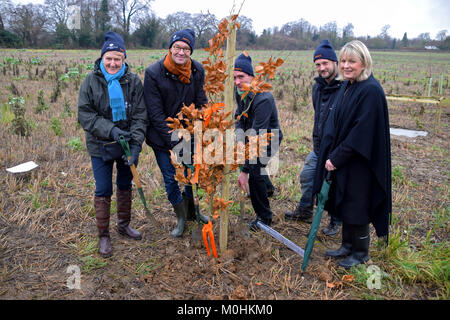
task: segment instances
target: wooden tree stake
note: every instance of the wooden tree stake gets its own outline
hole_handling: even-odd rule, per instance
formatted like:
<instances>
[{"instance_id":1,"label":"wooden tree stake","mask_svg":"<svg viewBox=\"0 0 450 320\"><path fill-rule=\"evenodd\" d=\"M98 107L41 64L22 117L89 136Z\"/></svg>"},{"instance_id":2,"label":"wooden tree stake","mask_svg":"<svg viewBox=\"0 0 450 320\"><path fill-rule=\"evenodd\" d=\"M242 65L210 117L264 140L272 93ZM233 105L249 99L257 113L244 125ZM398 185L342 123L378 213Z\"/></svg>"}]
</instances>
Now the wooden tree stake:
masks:
<instances>
[{"instance_id":1,"label":"wooden tree stake","mask_svg":"<svg viewBox=\"0 0 450 320\"><path fill-rule=\"evenodd\" d=\"M236 34L235 21L229 23L230 36L227 40L226 57L227 70L226 72L227 76L225 84L225 111L232 111L234 103L234 62L236 47ZM226 210L220 214L220 249L222 253L227 250L228 232L228 223L229 219L227 210ZM229 165L226 165L224 172L225 175L223 185L222 194L222 198L228 201L230 193L229 190ZM234 116L231 112L230 117ZM232 20L230 15L230 21Z\"/></svg>"}]
</instances>

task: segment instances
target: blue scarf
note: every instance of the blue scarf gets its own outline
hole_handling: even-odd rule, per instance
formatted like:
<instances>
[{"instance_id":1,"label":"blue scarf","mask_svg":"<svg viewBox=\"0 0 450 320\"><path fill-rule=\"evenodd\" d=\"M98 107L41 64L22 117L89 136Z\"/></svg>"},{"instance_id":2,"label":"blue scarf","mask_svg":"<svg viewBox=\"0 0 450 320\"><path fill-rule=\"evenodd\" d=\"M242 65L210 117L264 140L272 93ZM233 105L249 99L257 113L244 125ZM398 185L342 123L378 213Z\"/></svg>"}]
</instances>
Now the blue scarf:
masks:
<instances>
[{"instance_id":1,"label":"blue scarf","mask_svg":"<svg viewBox=\"0 0 450 320\"><path fill-rule=\"evenodd\" d=\"M122 120L126 120L125 102L122 89L120 85L119 80L125 73L125 63L123 63L121 70L115 74L109 74L106 70L104 66L103 61L100 62L100 68L108 84L108 90L110 102L110 106L112 110L113 123Z\"/></svg>"}]
</instances>

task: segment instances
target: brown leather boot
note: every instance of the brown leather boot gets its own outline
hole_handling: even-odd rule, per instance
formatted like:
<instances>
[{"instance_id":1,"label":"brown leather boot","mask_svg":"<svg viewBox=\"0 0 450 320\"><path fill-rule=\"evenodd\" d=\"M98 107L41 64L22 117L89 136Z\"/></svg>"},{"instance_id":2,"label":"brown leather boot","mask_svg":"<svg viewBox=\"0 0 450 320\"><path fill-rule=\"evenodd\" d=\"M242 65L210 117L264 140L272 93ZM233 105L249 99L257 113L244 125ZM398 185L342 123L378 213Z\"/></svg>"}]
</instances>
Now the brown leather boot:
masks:
<instances>
[{"instance_id":1,"label":"brown leather boot","mask_svg":"<svg viewBox=\"0 0 450 320\"><path fill-rule=\"evenodd\" d=\"M99 241L98 240L99 251L98 251L101 256L106 258L112 255L111 241L109 231L110 211L111 197L100 197L94 196L94 205L96 217L96 223L98 231L98 235Z\"/></svg>"},{"instance_id":2,"label":"brown leather boot","mask_svg":"<svg viewBox=\"0 0 450 320\"><path fill-rule=\"evenodd\" d=\"M129 226L131 218L132 193L132 190L117 190L117 229L120 234L135 240L141 240L142 236L140 232L134 229Z\"/></svg>"}]
</instances>

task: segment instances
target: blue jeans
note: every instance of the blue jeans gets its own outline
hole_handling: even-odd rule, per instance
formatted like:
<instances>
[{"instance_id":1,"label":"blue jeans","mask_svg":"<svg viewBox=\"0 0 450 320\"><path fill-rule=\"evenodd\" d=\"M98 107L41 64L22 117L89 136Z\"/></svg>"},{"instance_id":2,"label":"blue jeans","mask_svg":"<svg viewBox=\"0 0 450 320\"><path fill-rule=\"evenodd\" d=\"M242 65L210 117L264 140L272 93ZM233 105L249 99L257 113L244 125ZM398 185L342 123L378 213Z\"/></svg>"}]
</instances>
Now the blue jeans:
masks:
<instances>
[{"instance_id":1,"label":"blue jeans","mask_svg":"<svg viewBox=\"0 0 450 320\"><path fill-rule=\"evenodd\" d=\"M314 201L312 193L313 186L316 169L318 158L314 151L311 151L306 158L305 162L304 167L300 174L300 181L302 193L302 196L300 200L300 208L306 209L307 208L313 209L314 205ZM335 216L330 214L330 217L333 222L339 224L341 223L341 220Z\"/></svg>"},{"instance_id":2,"label":"blue jeans","mask_svg":"<svg viewBox=\"0 0 450 320\"><path fill-rule=\"evenodd\" d=\"M115 160L104 162L102 158L98 157L91 157L91 161L95 180L96 183L95 196L102 197L110 197L113 193L113 185L112 180L114 163L116 163L117 174L116 181L117 188L121 190L130 190L132 186L131 182L133 178L132 173L129 166L125 165L122 159Z\"/></svg>"},{"instance_id":3,"label":"blue jeans","mask_svg":"<svg viewBox=\"0 0 450 320\"><path fill-rule=\"evenodd\" d=\"M314 201L312 192L314 180L318 158L314 151L311 151L306 158L304 166L301 172L299 177L301 186L302 196L300 200L300 208L312 208L314 205Z\"/></svg>"},{"instance_id":4,"label":"blue jeans","mask_svg":"<svg viewBox=\"0 0 450 320\"><path fill-rule=\"evenodd\" d=\"M172 165L169 152L153 149L155 154L156 160L161 171L163 178L168 199L171 204L175 206L183 201L183 199L178 183L174 177L176 173L175 167ZM192 191L192 187L189 186L185 186L184 191L185 195L192 198L193 196Z\"/></svg>"}]
</instances>

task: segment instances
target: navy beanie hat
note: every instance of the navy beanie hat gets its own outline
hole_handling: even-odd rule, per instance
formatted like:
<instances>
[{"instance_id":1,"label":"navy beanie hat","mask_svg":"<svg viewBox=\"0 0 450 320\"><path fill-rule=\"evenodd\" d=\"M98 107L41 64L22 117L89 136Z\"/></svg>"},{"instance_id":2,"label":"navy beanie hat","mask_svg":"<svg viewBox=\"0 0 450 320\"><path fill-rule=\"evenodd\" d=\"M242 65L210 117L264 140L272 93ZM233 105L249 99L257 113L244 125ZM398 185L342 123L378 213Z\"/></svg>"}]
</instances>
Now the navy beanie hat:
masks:
<instances>
[{"instance_id":1,"label":"navy beanie hat","mask_svg":"<svg viewBox=\"0 0 450 320\"><path fill-rule=\"evenodd\" d=\"M235 61L234 70L239 71L246 73L251 76L255 76L254 75L252 64L252 60L250 56L247 56L243 53L237 57Z\"/></svg>"},{"instance_id":2,"label":"navy beanie hat","mask_svg":"<svg viewBox=\"0 0 450 320\"><path fill-rule=\"evenodd\" d=\"M191 51L191 55L193 53L195 45L195 33L193 30L189 29L184 29L174 33L170 38L169 49L171 48L174 42L178 41L182 41L186 43L190 46Z\"/></svg>"},{"instance_id":3,"label":"navy beanie hat","mask_svg":"<svg viewBox=\"0 0 450 320\"><path fill-rule=\"evenodd\" d=\"M314 53L313 61L315 62L318 59L325 59L333 61L338 61L336 54L332 45L327 39L323 40L322 40L320 44L316 49Z\"/></svg>"},{"instance_id":4,"label":"navy beanie hat","mask_svg":"<svg viewBox=\"0 0 450 320\"><path fill-rule=\"evenodd\" d=\"M105 34L104 39L105 37L105 41L101 50L101 57L108 51L116 51L121 52L123 53L125 58L126 58L126 52L123 38L118 34L114 32L110 31Z\"/></svg>"}]
</instances>

